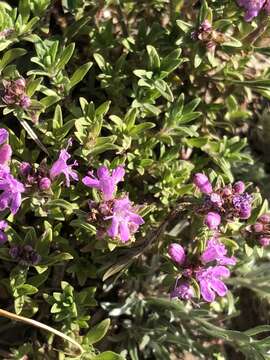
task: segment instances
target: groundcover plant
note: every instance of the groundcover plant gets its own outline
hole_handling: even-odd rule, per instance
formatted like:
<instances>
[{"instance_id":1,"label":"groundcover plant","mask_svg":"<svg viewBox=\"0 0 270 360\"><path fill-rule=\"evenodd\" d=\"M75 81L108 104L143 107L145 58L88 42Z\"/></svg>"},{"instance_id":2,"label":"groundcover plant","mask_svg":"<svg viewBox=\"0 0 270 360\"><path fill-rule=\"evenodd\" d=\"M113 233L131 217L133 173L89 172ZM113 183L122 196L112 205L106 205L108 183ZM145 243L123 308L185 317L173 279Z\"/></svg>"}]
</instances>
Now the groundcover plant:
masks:
<instances>
[{"instance_id":1,"label":"groundcover plant","mask_svg":"<svg viewBox=\"0 0 270 360\"><path fill-rule=\"evenodd\" d=\"M0 358L24 360L58 359L111 360L177 359L256 360L270 359L270 215L267 199L270 195L269 177L270 125L270 0L16 0L0 2Z\"/></svg>"}]
</instances>

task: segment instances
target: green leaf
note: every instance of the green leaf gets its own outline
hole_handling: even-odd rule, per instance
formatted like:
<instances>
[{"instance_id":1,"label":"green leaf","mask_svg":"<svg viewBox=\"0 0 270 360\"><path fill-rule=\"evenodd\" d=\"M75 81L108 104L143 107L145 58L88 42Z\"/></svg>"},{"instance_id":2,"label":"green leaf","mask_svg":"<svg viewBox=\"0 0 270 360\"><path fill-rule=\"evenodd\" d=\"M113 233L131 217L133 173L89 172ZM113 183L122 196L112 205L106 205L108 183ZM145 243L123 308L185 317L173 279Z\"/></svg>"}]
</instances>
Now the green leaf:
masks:
<instances>
[{"instance_id":1,"label":"green leaf","mask_svg":"<svg viewBox=\"0 0 270 360\"><path fill-rule=\"evenodd\" d=\"M75 43L72 43L68 45L63 52L58 63L57 62L56 68L58 71L62 70L69 61L73 54L75 47Z\"/></svg>"},{"instance_id":2,"label":"green leaf","mask_svg":"<svg viewBox=\"0 0 270 360\"><path fill-rule=\"evenodd\" d=\"M133 137L133 136L137 136L152 128L156 126L154 123L148 122L144 122L144 123L137 125L133 126L129 132L129 135Z\"/></svg>"},{"instance_id":3,"label":"green leaf","mask_svg":"<svg viewBox=\"0 0 270 360\"><path fill-rule=\"evenodd\" d=\"M110 326L110 320L109 318L104 320L103 321L96 325L86 334L85 338L88 344L93 344L101 340L106 334Z\"/></svg>"},{"instance_id":4,"label":"green leaf","mask_svg":"<svg viewBox=\"0 0 270 360\"><path fill-rule=\"evenodd\" d=\"M94 357L93 360L123 360L125 359L121 356L111 351L108 351L104 352Z\"/></svg>"},{"instance_id":5,"label":"green leaf","mask_svg":"<svg viewBox=\"0 0 270 360\"><path fill-rule=\"evenodd\" d=\"M42 265L49 266L54 265L58 263L60 263L64 261L72 260L73 258L73 256L71 254L67 253L60 253L62 254L51 255L48 257L44 257L39 265L41 266Z\"/></svg>"},{"instance_id":6,"label":"green leaf","mask_svg":"<svg viewBox=\"0 0 270 360\"><path fill-rule=\"evenodd\" d=\"M92 62L89 62L81 66L75 71L70 80L69 85L69 89L73 88L76 85L83 79L93 64Z\"/></svg>"},{"instance_id":7,"label":"green leaf","mask_svg":"<svg viewBox=\"0 0 270 360\"><path fill-rule=\"evenodd\" d=\"M155 71L159 70L160 68L160 59L158 54L156 50L153 46L149 45L147 45L147 49L149 60L149 69Z\"/></svg>"},{"instance_id":8,"label":"green leaf","mask_svg":"<svg viewBox=\"0 0 270 360\"><path fill-rule=\"evenodd\" d=\"M59 105L57 105L55 109L52 125L53 129L58 129L62 127L63 126L63 122L61 106Z\"/></svg>"},{"instance_id":9,"label":"green leaf","mask_svg":"<svg viewBox=\"0 0 270 360\"><path fill-rule=\"evenodd\" d=\"M17 287L16 290L16 296L20 297L21 296L30 295L34 294L38 292L38 289L34 286L28 284L24 284L22 285Z\"/></svg>"},{"instance_id":10,"label":"green leaf","mask_svg":"<svg viewBox=\"0 0 270 360\"><path fill-rule=\"evenodd\" d=\"M0 62L0 71L1 71L10 63L20 57L26 54L28 52L24 49L20 48L16 48L6 51L3 57Z\"/></svg>"}]
</instances>

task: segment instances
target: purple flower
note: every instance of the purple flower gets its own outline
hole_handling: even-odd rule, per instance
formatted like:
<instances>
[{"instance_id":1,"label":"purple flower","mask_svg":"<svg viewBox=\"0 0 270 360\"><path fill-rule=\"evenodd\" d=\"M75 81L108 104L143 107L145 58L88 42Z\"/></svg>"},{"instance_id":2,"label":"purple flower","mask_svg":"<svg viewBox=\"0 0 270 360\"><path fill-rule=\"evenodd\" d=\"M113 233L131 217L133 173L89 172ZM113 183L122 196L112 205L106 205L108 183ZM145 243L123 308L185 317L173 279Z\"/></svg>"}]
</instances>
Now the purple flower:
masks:
<instances>
[{"instance_id":1,"label":"purple flower","mask_svg":"<svg viewBox=\"0 0 270 360\"><path fill-rule=\"evenodd\" d=\"M45 191L49 189L51 186L51 181L48 177L45 177L41 178L38 184L39 188L41 191Z\"/></svg>"},{"instance_id":2,"label":"purple flower","mask_svg":"<svg viewBox=\"0 0 270 360\"><path fill-rule=\"evenodd\" d=\"M268 214L264 214L260 216L258 220L259 221L265 224L266 224L270 223L270 215Z\"/></svg>"},{"instance_id":3,"label":"purple flower","mask_svg":"<svg viewBox=\"0 0 270 360\"><path fill-rule=\"evenodd\" d=\"M29 96L25 95L21 98L20 103L19 105L24 109L26 109L30 107L31 105L31 98L30 100Z\"/></svg>"},{"instance_id":4,"label":"purple flower","mask_svg":"<svg viewBox=\"0 0 270 360\"><path fill-rule=\"evenodd\" d=\"M218 240L214 235L208 242L206 248L202 254L200 258L203 264L204 263L205 264L214 261L219 265L235 265L237 260L233 257L229 257L225 255L227 255L227 250L225 246L221 243Z\"/></svg>"},{"instance_id":5,"label":"purple flower","mask_svg":"<svg viewBox=\"0 0 270 360\"><path fill-rule=\"evenodd\" d=\"M8 225L8 223L4 220L0 220L0 230L4 231L5 230L7 229Z\"/></svg>"},{"instance_id":6,"label":"purple flower","mask_svg":"<svg viewBox=\"0 0 270 360\"><path fill-rule=\"evenodd\" d=\"M172 290L170 295L171 299L174 298L179 298L184 300L188 300L192 298L194 296L194 292L192 287L186 282L183 282L179 285L178 285Z\"/></svg>"},{"instance_id":7,"label":"purple flower","mask_svg":"<svg viewBox=\"0 0 270 360\"><path fill-rule=\"evenodd\" d=\"M11 159L12 154L12 150L9 144L5 144L1 146L0 151L0 163L1 165L5 165L8 164Z\"/></svg>"},{"instance_id":8,"label":"purple flower","mask_svg":"<svg viewBox=\"0 0 270 360\"><path fill-rule=\"evenodd\" d=\"M14 215L18 210L21 204L22 200L21 194L25 191L25 189L22 183L15 179L9 172L5 171L0 172L0 190L2 190L2 193L0 195L0 211L7 209L5 208L9 208Z\"/></svg>"},{"instance_id":9,"label":"purple flower","mask_svg":"<svg viewBox=\"0 0 270 360\"><path fill-rule=\"evenodd\" d=\"M196 272L196 278L199 283L200 287L201 294L204 300L208 302L214 301L216 296L215 292L220 296L225 296L228 290L226 286L220 278L228 278L230 275L230 270L223 266L212 266L206 269L201 269Z\"/></svg>"},{"instance_id":10,"label":"purple flower","mask_svg":"<svg viewBox=\"0 0 270 360\"><path fill-rule=\"evenodd\" d=\"M211 193L209 197L209 199L212 204L213 205L219 207L221 207L223 203L222 197L219 194L215 193Z\"/></svg>"},{"instance_id":11,"label":"purple flower","mask_svg":"<svg viewBox=\"0 0 270 360\"><path fill-rule=\"evenodd\" d=\"M70 159L71 155L65 149L61 149L59 157L58 160L53 164L51 169L50 172L50 176L53 181L56 177L57 177L63 173L66 179L66 186L69 187L70 185L70 178L74 179L74 180L78 181L78 176L77 172L72 169L73 166L78 166L78 164L76 161L72 164L68 165L67 162Z\"/></svg>"},{"instance_id":12,"label":"purple flower","mask_svg":"<svg viewBox=\"0 0 270 360\"><path fill-rule=\"evenodd\" d=\"M133 233L134 233L138 230L139 226L143 224L144 222L143 218L135 212L135 209L127 196L121 199L115 199L113 207L113 215L111 216L105 217L105 220L112 219L111 224L107 231L108 235L113 238L120 238L121 242L125 243L129 240Z\"/></svg>"},{"instance_id":13,"label":"purple flower","mask_svg":"<svg viewBox=\"0 0 270 360\"><path fill-rule=\"evenodd\" d=\"M243 194L245 191L245 184L241 181L236 182L233 186L233 189L236 194Z\"/></svg>"},{"instance_id":14,"label":"purple flower","mask_svg":"<svg viewBox=\"0 0 270 360\"><path fill-rule=\"evenodd\" d=\"M97 171L97 178L93 176L91 172L89 172L89 176L84 177L82 180L83 184L89 187L97 188L98 189L102 192L104 200L107 201L112 199L116 189L116 185L121 181L123 181L123 179L125 172L123 166L119 166L113 170L111 174L106 166L100 166Z\"/></svg>"},{"instance_id":15,"label":"purple flower","mask_svg":"<svg viewBox=\"0 0 270 360\"><path fill-rule=\"evenodd\" d=\"M194 175L193 182L199 189L202 193L209 194L212 192L212 186L207 176L201 173L197 173Z\"/></svg>"},{"instance_id":16,"label":"purple flower","mask_svg":"<svg viewBox=\"0 0 270 360\"><path fill-rule=\"evenodd\" d=\"M7 240L7 236L4 232L7 228L8 227L8 223L4 220L0 220L0 245L4 244Z\"/></svg>"},{"instance_id":17,"label":"purple flower","mask_svg":"<svg viewBox=\"0 0 270 360\"><path fill-rule=\"evenodd\" d=\"M0 145L1 145L7 141L9 137L9 134L7 130L3 128L0 128Z\"/></svg>"},{"instance_id":18,"label":"purple flower","mask_svg":"<svg viewBox=\"0 0 270 360\"><path fill-rule=\"evenodd\" d=\"M6 234L2 231L0 231L0 245L3 245L7 240L8 239Z\"/></svg>"},{"instance_id":19,"label":"purple flower","mask_svg":"<svg viewBox=\"0 0 270 360\"><path fill-rule=\"evenodd\" d=\"M256 223L253 225L252 226L253 231L256 233L260 233L264 230L264 226L263 224L258 222L259 223Z\"/></svg>"},{"instance_id":20,"label":"purple flower","mask_svg":"<svg viewBox=\"0 0 270 360\"><path fill-rule=\"evenodd\" d=\"M37 251L32 248L32 246L28 245L20 245L16 246L12 246L10 249L9 253L12 258L17 261L22 265L27 266L32 265L36 265L40 262L41 258Z\"/></svg>"},{"instance_id":21,"label":"purple flower","mask_svg":"<svg viewBox=\"0 0 270 360\"><path fill-rule=\"evenodd\" d=\"M244 8L245 12L245 18L244 16L245 21L250 22L253 18L257 16L264 6L265 2L267 5L265 5L265 10L267 11L269 10L268 6L269 8L268 0L267 2L264 0L238 0L238 5Z\"/></svg>"},{"instance_id":22,"label":"purple flower","mask_svg":"<svg viewBox=\"0 0 270 360\"><path fill-rule=\"evenodd\" d=\"M204 221L205 225L210 229L213 230L217 229L221 222L221 217L218 213L214 212L209 212L206 216Z\"/></svg>"},{"instance_id":23,"label":"purple flower","mask_svg":"<svg viewBox=\"0 0 270 360\"><path fill-rule=\"evenodd\" d=\"M173 244L170 244L168 249L168 253L172 260L173 261L180 265L182 265L185 261L186 257L184 249L181 245L176 243L171 243Z\"/></svg>"},{"instance_id":24,"label":"purple flower","mask_svg":"<svg viewBox=\"0 0 270 360\"><path fill-rule=\"evenodd\" d=\"M25 177L26 177L30 174L32 170L32 166L27 162L22 162L20 165L19 169L21 174Z\"/></svg>"},{"instance_id":25,"label":"purple flower","mask_svg":"<svg viewBox=\"0 0 270 360\"><path fill-rule=\"evenodd\" d=\"M251 213L251 205L252 197L251 195L247 193L245 193L238 195L234 195L232 200L234 208L239 212L239 217L242 219L247 219L250 217Z\"/></svg>"},{"instance_id":26,"label":"purple flower","mask_svg":"<svg viewBox=\"0 0 270 360\"><path fill-rule=\"evenodd\" d=\"M270 245L270 237L265 236L261 236L259 240L259 243L264 247L266 247Z\"/></svg>"}]
</instances>

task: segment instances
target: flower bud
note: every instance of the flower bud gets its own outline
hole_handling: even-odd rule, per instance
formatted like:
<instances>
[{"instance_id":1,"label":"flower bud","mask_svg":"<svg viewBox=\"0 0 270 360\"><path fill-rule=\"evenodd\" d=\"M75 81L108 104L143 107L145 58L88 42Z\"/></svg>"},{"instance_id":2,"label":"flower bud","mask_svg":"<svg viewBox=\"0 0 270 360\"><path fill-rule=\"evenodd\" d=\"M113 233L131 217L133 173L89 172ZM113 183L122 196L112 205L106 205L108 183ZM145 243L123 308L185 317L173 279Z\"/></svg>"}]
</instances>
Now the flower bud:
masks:
<instances>
[{"instance_id":1,"label":"flower bud","mask_svg":"<svg viewBox=\"0 0 270 360\"><path fill-rule=\"evenodd\" d=\"M236 194L240 194L244 193L245 189L245 184L241 181L236 182L233 186L233 189Z\"/></svg>"},{"instance_id":2,"label":"flower bud","mask_svg":"<svg viewBox=\"0 0 270 360\"><path fill-rule=\"evenodd\" d=\"M22 176L23 175L25 177L26 177L31 173L32 169L31 165L27 162L22 162L20 165L19 169Z\"/></svg>"},{"instance_id":3,"label":"flower bud","mask_svg":"<svg viewBox=\"0 0 270 360\"><path fill-rule=\"evenodd\" d=\"M218 213L214 212L210 212L206 215L204 223L207 227L212 230L217 229L221 222L221 217Z\"/></svg>"},{"instance_id":4,"label":"flower bud","mask_svg":"<svg viewBox=\"0 0 270 360\"><path fill-rule=\"evenodd\" d=\"M212 186L207 176L201 173L197 173L194 175L193 182L199 189L202 193L209 194L212 192Z\"/></svg>"},{"instance_id":5,"label":"flower bud","mask_svg":"<svg viewBox=\"0 0 270 360\"><path fill-rule=\"evenodd\" d=\"M0 164L3 165L7 164L11 159L12 154L12 150L10 145L8 144L4 144L0 149Z\"/></svg>"},{"instance_id":6,"label":"flower bud","mask_svg":"<svg viewBox=\"0 0 270 360\"><path fill-rule=\"evenodd\" d=\"M184 249L181 245L176 243L173 243L169 245L168 252L169 255L172 260L173 261L180 265L182 265L185 261L186 257Z\"/></svg>"},{"instance_id":7,"label":"flower bud","mask_svg":"<svg viewBox=\"0 0 270 360\"><path fill-rule=\"evenodd\" d=\"M0 245L3 245L7 240L7 235L2 231L0 231Z\"/></svg>"},{"instance_id":8,"label":"flower bud","mask_svg":"<svg viewBox=\"0 0 270 360\"><path fill-rule=\"evenodd\" d=\"M223 195L226 196L230 196L232 193L232 191L230 187L224 187L222 193L223 191Z\"/></svg>"},{"instance_id":9,"label":"flower bud","mask_svg":"<svg viewBox=\"0 0 270 360\"><path fill-rule=\"evenodd\" d=\"M265 224L266 224L270 223L270 215L268 214L264 214L260 216L258 220L259 221Z\"/></svg>"},{"instance_id":10,"label":"flower bud","mask_svg":"<svg viewBox=\"0 0 270 360\"><path fill-rule=\"evenodd\" d=\"M171 292L171 298L179 298L183 300L187 300L191 299L194 295L194 291L192 287L186 282L183 282L178 286L174 288Z\"/></svg>"},{"instance_id":11,"label":"flower bud","mask_svg":"<svg viewBox=\"0 0 270 360\"><path fill-rule=\"evenodd\" d=\"M244 220L249 218L251 215L251 207L245 207L247 208L242 208L239 212L239 217L240 219L244 219Z\"/></svg>"},{"instance_id":12,"label":"flower bud","mask_svg":"<svg viewBox=\"0 0 270 360\"><path fill-rule=\"evenodd\" d=\"M20 87L25 88L26 84L26 82L24 78L20 78L16 80L14 81L16 82L14 82L16 86Z\"/></svg>"},{"instance_id":13,"label":"flower bud","mask_svg":"<svg viewBox=\"0 0 270 360\"><path fill-rule=\"evenodd\" d=\"M49 189L51 186L51 180L47 177L42 178L39 182L39 188L41 191L45 191Z\"/></svg>"},{"instance_id":14,"label":"flower bud","mask_svg":"<svg viewBox=\"0 0 270 360\"><path fill-rule=\"evenodd\" d=\"M20 106L24 109L26 109L30 107L31 103L31 99L27 96L25 94L25 97L24 95L20 101Z\"/></svg>"},{"instance_id":15,"label":"flower bud","mask_svg":"<svg viewBox=\"0 0 270 360\"><path fill-rule=\"evenodd\" d=\"M0 128L0 145L4 143L8 140L9 134L7 130L3 128Z\"/></svg>"},{"instance_id":16,"label":"flower bud","mask_svg":"<svg viewBox=\"0 0 270 360\"><path fill-rule=\"evenodd\" d=\"M259 233L263 231L264 229L264 227L262 223L255 223L252 227L253 231L257 233Z\"/></svg>"},{"instance_id":17,"label":"flower bud","mask_svg":"<svg viewBox=\"0 0 270 360\"><path fill-rule=\"evenodd\" d=\"M212 193L211 195L210 193L210 198L211 204L212 202L215 206L220 207L221 207L223 203L222 199L220 195L216 193Z\"/></svg>"},{"instance_id":18,"label":"flower bud","mask_svg":"<svg viewBox=\"0 0 270 360\"><path fill-rule=\"evenodd\" d=\"M262 236L261 238L260 236L259 243L264 247L266 247L270 245L270 237Z\"/></svg>"}]
</instances>

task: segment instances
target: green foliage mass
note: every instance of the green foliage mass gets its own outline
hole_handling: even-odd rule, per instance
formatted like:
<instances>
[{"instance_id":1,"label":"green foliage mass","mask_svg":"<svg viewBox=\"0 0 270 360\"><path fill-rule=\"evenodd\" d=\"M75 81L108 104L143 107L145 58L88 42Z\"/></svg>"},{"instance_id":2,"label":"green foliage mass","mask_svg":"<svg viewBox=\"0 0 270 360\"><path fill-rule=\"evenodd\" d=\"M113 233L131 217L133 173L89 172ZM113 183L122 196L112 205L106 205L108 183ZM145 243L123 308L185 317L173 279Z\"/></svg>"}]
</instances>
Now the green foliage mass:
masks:
<instances>
[{"instance_id":1,"label":"green foliage mass","mask_svg":"<svg viewBox=\"0 0 270 360\"><path fill-rule=\"evenodd\" d=\"M251 184L255 193L254 208L249 224L253 224L259 216L267 211L267 199L269 195L269 165L270 131L268 102L270 98L270 29L268 17L263 11L251 24L243 21L243 12L233 0L60 0L0 1L0 35L1 127L8 129L13 153L11 165L13 173L18 175L20 162L28 162L35 168L42 164L49 169L71 137L73 143L69 151L78 164L79 181L66 188L62 178L58 178L46 194L34 191L26 196L16 216L4 211L0 216L8 221L8 242L0 246L0 298L1 308L48 325L71 337L85 350L81 356L75 345L50 332L45 332L31 326L0 318L0 359L80 359L97 360L190 359L191 354L197 359L270 359L269 315L270 285L269 250L246 243L241 235L242 223L232 223L225 229L223 242L239 259L228 284L230 293L210 304L200 303L198 307L186 302L169 300L169 291L175 279L175 268L167 259L167 245L176 240L188 244L193 240L195 229L188 229L188 221L193 215L184 210L163 228L170 211L194 196L193 173L205 171L215 183L226 184L241 179ZM103 164L112 169L123 163L126 170L125 180L120 187L139 208L145 223L135 235L136 241L124 244L108 239L98 239L96 226L89 219L88 200L99 200L98 191L83 186L81 179L90 170L95 170ZM27 109L3 102L4 83L19 78L26 78L26 94L32 101ZM42 259L38 264L30 266L16 262L9 254L10 246L31 245ZM197 30L206 19L212 26L211 36L201 37ZM206 234L201 232L197 237L202 245ZM248 308L252 318L245 317Z\"/></svg>"}]
</instances>

